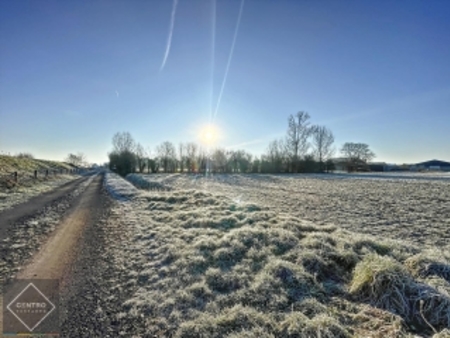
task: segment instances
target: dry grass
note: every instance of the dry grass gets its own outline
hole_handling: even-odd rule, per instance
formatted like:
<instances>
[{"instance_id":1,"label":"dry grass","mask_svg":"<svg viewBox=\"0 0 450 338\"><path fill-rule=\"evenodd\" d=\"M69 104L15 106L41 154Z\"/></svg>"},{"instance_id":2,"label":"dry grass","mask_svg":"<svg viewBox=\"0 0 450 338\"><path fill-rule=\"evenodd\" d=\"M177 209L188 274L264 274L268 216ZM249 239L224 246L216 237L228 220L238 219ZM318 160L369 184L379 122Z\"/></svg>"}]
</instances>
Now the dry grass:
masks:
<instances>
[{"instance_id":1,"label":"dry grass","mask_svg":"<svg viewBox=\"0 0 450 338\"><path fill-rule=\"evenodd\" d=\"M362 261L358 263L354 271L349 291L360 299L369 303L379 308L387 310L404 318L407 324L413 327L424 329L428 328L435 329L441 329L450 327L450 297L429 285L415 280L405 267L393 258L376 255L367 255Z\"/></svg>"},{"instance_id":2,"label":"dry grass","mask_svg":"<svg viewBox=\"0 0 450 338\"><path fill-rule=\"evenodd\" d=\"M227 196L204 186L186 190L173 186L171 191L154 191L141 195L133 201L122 222L132 222L133 226L126 229L134 234L134 239L125 245L120 255L123 262L119 269L123 270L122 279L115 281L117 289L130 296L123 305L117 318L124 332L131 332L137 336L182 337L411 337L414 332L430 335L449 326L450 312L446 274L450 265L450 256L430 252L408 242L385 240L349 231L334 225L318 224L264 203L260 204L253 200L244 203L238 196ZM158 184L171 186L167 181L159 180Z\"/></svg>"},{"instance_id":3,"label":"dry grass","mask_svg":"<svg viewBox=\"0 0 450 338\"><path fill-rule=\"evenodd\" d=\"M442 330L442 331L435 334L434 334L432 338L450 338L450 329L446 329Z\"/></svg>"},{"instance_id":4,"label":"dry grass","mask_svg":"<svg viewBox=\"0 0 450 338\"><path fill-rule=\"evenodd\" d=\"M0 155L0 176L8 174L16 171L20 173L30 173L35 170L43 170L50 169L54 170L65 169L73 169L68 164L61 162L45 160L23 158L13 157L15 156Z\"/></svg>"},{"instance_id":5,"label":"dry grass","mask_svg":"<svg viewBox=\"0 0 450 338\"><path fill-rule=\"evenodd\" d=\"M176 174L146 175L136 175L149 182L154 182L175 190L183 190L194 189L214 192L240 202L254 203L262 207L268 207L274 212L288 215L309 221L316 225L327 225L332 224L355 232L373 235L384 238L402 238L419 245L444 246L450 251L450 174L442 174L442 179L425 175L416 175L418 179L394 179L389 177L382 179L355 179L350 176L328 175L216 175L210 178Z\"/></svg>"}]
</instances>

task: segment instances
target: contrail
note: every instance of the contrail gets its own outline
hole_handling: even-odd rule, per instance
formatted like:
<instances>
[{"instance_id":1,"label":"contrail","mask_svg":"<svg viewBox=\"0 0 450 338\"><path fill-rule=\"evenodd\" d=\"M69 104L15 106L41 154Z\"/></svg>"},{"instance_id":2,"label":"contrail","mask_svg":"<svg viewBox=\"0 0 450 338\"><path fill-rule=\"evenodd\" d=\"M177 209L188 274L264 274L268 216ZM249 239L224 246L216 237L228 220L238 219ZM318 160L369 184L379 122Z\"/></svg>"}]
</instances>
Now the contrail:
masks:
<instances>
[{"instance_id":1,"label":"contrail","mask_svg":"<svg viewBox=\"0 0 450 338\"><path fill-rule=\"evenodd\" d=\"M212 42L211 73L211 83L210 104L210 124L212 121L214 111L213 110L214 84L214 79L215 57L215 46L216 24L216 0L212 0Z\"/></svg>"},{"instance_id":2,"label":"contrail","mask_svg":"<svg viewBox=\"0 0 450 338\"><path fill-rule=\"evenodd\" d=\"M224 89L228 74L231 61L233 54L236 41L239 28L243 10L245 0L242 0L241 3L237 22L235 30L231 48L228 60L224 77L218 99L214 114L214 120L216 116L220 105L221 99Z\"/></svg>"},{"instance_id":3,"label":"contrail","mask_svg":"<svg viewBox=\"0 0 450 338\"><path fill-rule=\"evenodd\" d=\"M167 42L166 49L163 61L161 66L160 71L162 71L164 67L168 57L170 50L172 37L173 33L175 18L176 10L178 2L178 0L174 0L171 14L171 18L170 22L168 39Z\"/></svg>"}]
</instances>

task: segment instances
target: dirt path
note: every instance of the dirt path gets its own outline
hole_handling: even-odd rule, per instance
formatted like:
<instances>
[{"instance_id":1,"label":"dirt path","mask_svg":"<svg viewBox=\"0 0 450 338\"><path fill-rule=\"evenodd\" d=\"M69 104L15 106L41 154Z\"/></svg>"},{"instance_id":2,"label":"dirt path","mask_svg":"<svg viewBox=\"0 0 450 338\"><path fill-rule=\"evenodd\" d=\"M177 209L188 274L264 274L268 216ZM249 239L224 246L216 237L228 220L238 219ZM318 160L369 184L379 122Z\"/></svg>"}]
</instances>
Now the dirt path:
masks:
<instances>
[{"instance_id":1,"label":"dirt path","mask_svg":"<svg viewBox=\"0 0 450 338\"><path fill-rule=\"evenodd\" d=\"M59 280L60 290L64 290L65 286L71 283L71 271L73 267L73 263L76 262L79 251L85 230L96 221L102 209L102 196L101 191L103 175L97 175L86 189L79 197L75 199L69 211L61 221L56 230L38 252L18 274L16 279L40 279L38 280L50 279ZM52 194L48 194L47 199L66 193L75 188L79 182L75 182ZM45 285L43 289L39 289L45 294L52 294L56 291L49 285L47 291ZM30 205L18 210L31 210L33 206ZM10 288L19 288L16 283L12 283ZM20 214L16 214L12 213L12 217L20 217ZM3 333L3 322L0 326Z\"/></svg>"},{"instance_id":2,"label":"dirt path","mask_svg":"<svg viewBox=\"0 0 450 338\"><path fill-rule=\"evenodd\" d=\"M19 273L17 279L61 279L73 259L73 254L87 224L93 220L91 216L98 206L102 176L97 176L94 180L76 202L71 211L62 221L57 230L34 258L30 264Z\"/></svg>"},{"instance_id":3,"label":"dirt path","mask_svg":"<svg viewBox=\"0 0 450 338\"><path fill-rule=\"evenodd\" d=\"M89 178L90 177L83 177L67 183L61 186L56 189L34 197L27 201L21 204L19 204L10 209L0 212L0 238L4 237L9 226L21 219L31 216L44 207L53 201L58 199L66 195Z\"/></svg>"}]
</instances>

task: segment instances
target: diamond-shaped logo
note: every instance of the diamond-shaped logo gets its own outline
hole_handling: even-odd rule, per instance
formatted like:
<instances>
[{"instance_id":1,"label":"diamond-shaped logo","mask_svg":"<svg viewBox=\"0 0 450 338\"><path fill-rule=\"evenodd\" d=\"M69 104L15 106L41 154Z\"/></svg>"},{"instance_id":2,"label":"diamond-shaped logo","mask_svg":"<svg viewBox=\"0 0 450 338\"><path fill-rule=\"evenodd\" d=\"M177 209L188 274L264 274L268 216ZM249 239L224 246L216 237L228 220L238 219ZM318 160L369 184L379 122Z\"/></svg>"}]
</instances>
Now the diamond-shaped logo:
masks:
<instances>
[{"instance_id":1,"label":"diamond-shaped logo","mask_svg":"<svg viewBox=\"0 0 450 338\"><path fill-rule=\"evenodd\" d=\"M33 283L29 283L13 300L8 304L7 309L31 332L47 317L55 310L55 306Z\"/></svg>"}]
</instances>

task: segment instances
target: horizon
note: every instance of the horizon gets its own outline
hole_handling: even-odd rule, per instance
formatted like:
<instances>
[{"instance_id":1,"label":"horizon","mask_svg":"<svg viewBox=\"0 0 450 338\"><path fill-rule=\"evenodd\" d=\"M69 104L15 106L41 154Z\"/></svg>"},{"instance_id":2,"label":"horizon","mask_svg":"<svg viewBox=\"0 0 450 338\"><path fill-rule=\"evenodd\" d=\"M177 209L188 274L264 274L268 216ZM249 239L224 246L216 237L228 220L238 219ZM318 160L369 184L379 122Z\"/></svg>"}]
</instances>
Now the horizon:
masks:
<instances>
[{"instance_id":1,"label":"horizon","mask_svg":"<svg viewBox=\"0 0 450 338\"><path fill-rule=\"evenodd\" d=\"M91 163L107 163L113 134L127 131L146 148L154 149L163 142L200 142L205 125L214 125L217 130L217 147L243 149L257 156L264 153L270 141L286 135L288 116L299 111L309 112L313 124L324 125L334 132L336 157L341 157L339 149L346 142L366 142L376 154L374 162L414 164L434 159L450 162L450 143L447 136L450 129L450 34L450 3L443 1L411 1L407 3L346 1L313 3L284 1L277 2L239 1L172 1L94 2L1 2L0 11L0 154L30 152L37 158L63 161L69 153L83 152Z\"/></svg>"}]
</instances>

